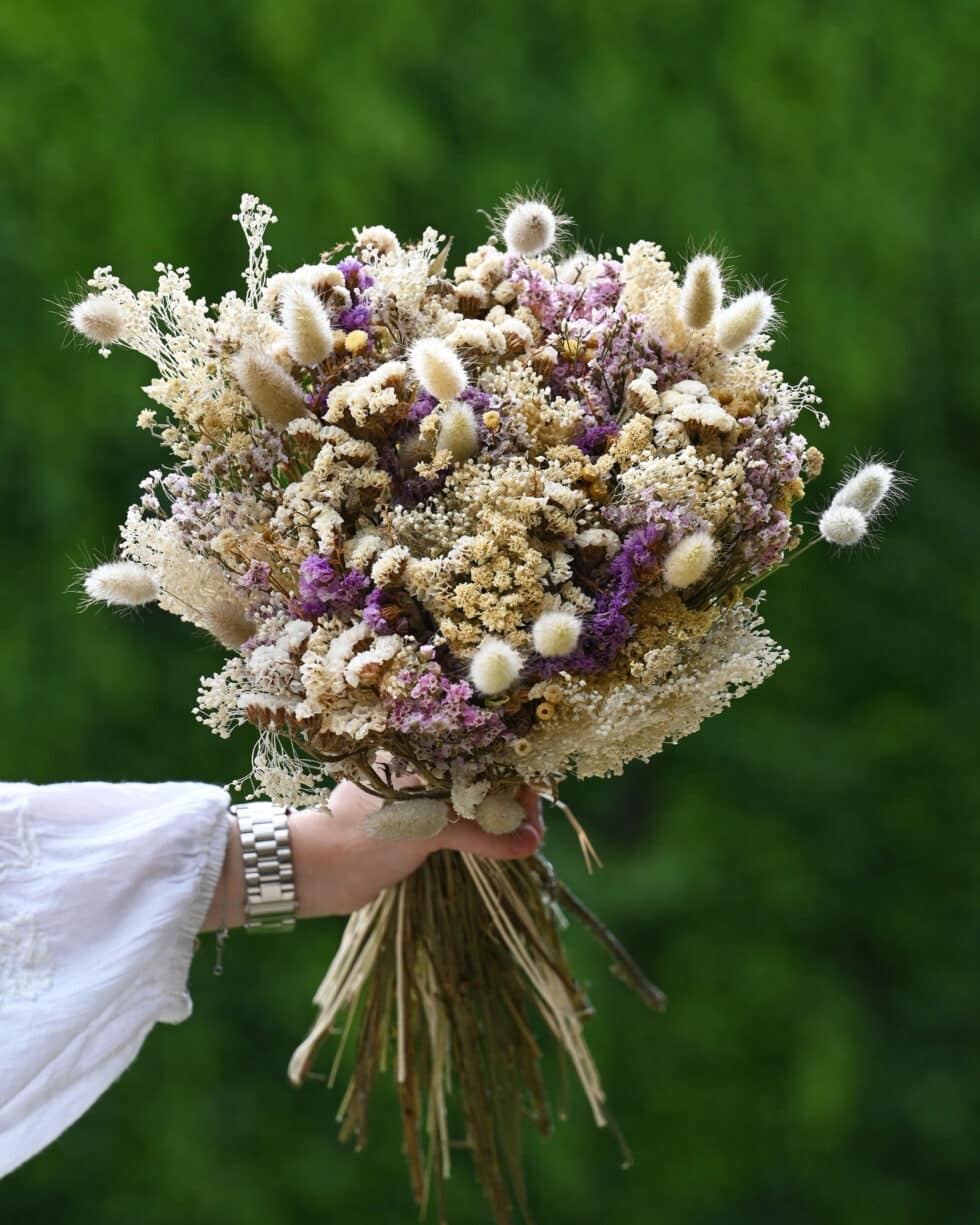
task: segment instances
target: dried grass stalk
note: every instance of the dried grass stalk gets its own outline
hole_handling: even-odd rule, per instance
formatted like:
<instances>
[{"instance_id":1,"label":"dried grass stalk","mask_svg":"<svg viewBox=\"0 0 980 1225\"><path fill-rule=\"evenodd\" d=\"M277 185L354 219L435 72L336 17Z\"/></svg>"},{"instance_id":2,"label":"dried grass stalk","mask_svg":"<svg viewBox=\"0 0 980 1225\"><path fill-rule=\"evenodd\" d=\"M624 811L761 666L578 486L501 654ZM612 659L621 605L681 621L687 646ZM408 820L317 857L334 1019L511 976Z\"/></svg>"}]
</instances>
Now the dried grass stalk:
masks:
<instances>
[{"instance_id":1,"label":"dried grass stalk","mask_svg":"<svg viewBox=\"0 0 980 1225\"><path fill-rule=\"evenodd\" d=\"M589 1001L569 970L560 935L560 905L580 918L615 957L614 970L653 1007L663 1008L664 999L614 937L558 880L544 857L518 862L499 862L442 851L431 856L419 871L350 917L337 953L314 999L320 1015L289 1063L289 1078L298 1085L310 1074L317 1051L328 1035L339 1032L340 1038L327 1083L335 1084L343 1049L353 1037L355 1066L338 1111L341 1137L362 1148L368 1137L368 1103L377 1076L392 1054L413 1194L423 1213L433 1198L444 1221L443 1186L451 1171L450 1095L458 1102L464 1140L498 1225L510 1225L515 1207L529 1220L521 1157L521 1130L525 1116L545 1137L552 1131L552 1114L536 1029L552 1034L561 1059L571 1061L597 1125L611 1127L628 1165L630 1156L609 1114L599 1075L583 1034L583 1021L593 1014Z\"/></svg>"}]
</instances>

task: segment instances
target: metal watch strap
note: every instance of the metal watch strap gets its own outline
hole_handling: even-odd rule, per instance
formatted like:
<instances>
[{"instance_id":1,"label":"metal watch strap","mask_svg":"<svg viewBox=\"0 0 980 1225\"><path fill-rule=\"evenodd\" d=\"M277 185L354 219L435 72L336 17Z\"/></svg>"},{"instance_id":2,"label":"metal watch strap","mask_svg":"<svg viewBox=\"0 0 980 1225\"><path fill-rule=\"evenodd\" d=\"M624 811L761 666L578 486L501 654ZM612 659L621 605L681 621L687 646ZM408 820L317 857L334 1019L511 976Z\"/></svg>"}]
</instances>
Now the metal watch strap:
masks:
<instances>
[{"instance_id":1,"label":"metal watch strap","mask_svg":"<svg viewBox=\"0 0 980 1225\"><path fill-rule=\"evenodd\" d=\"M292 930L295 924L296 899L293 867L288 825L289 809L269 802L250 802L231 806L231 810L239 824L246 882L245 928L253 932L283 932Z\"/></svg>"}]
</instances>

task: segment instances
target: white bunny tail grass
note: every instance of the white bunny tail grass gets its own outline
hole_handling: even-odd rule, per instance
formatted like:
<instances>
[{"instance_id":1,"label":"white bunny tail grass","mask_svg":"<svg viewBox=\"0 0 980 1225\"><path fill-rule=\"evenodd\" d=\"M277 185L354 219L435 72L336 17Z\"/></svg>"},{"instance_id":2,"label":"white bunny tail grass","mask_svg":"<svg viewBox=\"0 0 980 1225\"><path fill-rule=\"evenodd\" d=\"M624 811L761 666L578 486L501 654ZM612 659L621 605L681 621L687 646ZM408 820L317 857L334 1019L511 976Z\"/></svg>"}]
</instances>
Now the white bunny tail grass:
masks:
<instances>
[{"instance_id":1,"label":"white bunny tail grass","mask_svg":"<svg viewBox=\"0 0 980 1225\"><path fill-rule=\"evenodd\" d=\"M867 517L859 510L851 506L832 504L821 516L819 522L819 531L822 538L828 543L843 548L851 548L860 543L866 536L868 528Z\"/></svg>"},{"instance_id":2,"label":"white bunny tail grass","mask_svg":"<svg viewBox=\"0 0 980 1225\"><path fill-rule=\"evenodd\" d=\"M115 561L101 564L88 571L84 576L82 584L87 602L104 604L117 607L138 607L155 601L159 598L160 590L157 579L145 566L133 561Z\"/></svg>"},{"instance_id":3,"label":"white bunny tail grass","mask_svg":"<svg viewBox=\"0 0 980 1225\"><path fill-rule=\"evenodd\" d=\"M683 321L689 328L697 330L707 327L714 319L719 309L724 291L723 281L719 262L715 256L708 254L699 254L688 263L681 293L680 311Z\"/></svg>"},{"instance_id":4,"label":"white bunny tail grass","mask_svg":"<svg viewBox=\"0 0 980 1225\"><path fill-rule=\"evenodd\" d=\"M775 309L771 296L763 290L754 290L738 298L720 312L716 319L716 339L719 347L725 352L733 352L745 346L760 336L775 317Z\"/></svg>"},{"instance_id":5,"label":"white bunny tail grass","mask_svg":"<svg viewBox=\"0 0 980 1225\"><path fill-rule=\"evenodd\" d=\"M448 805L443 801L421 798L388 801L365 818L365 827L372 836L384 839L421 839L433 837L444 829L448 820Z\"/></svg>"},{"instance_id":6,"label":"white bunny tail grass","mask_svg":"<svg viewBox=\"0 0 980 1225\"><path fill-rule=\"evenodd\" d=\"M242 390L257 412L274 429L283 430L292 420L305 414L306 408L302 388L275 360L255 345L246 345L232 361L232 371Z\"/></svg>"},{"instance_id":7,"label":"white bunny tail grass","mask_svg":"<svg viewBox=\"0 0 980 1225\"><path fill-rule=\"evenodd\" d=\"M430 337L416 342L409 353L409 365L424 390L441 402L453 401L469 385L466 371L461 360L454 350L441 339Z\"/></svg>"}]
</instances>

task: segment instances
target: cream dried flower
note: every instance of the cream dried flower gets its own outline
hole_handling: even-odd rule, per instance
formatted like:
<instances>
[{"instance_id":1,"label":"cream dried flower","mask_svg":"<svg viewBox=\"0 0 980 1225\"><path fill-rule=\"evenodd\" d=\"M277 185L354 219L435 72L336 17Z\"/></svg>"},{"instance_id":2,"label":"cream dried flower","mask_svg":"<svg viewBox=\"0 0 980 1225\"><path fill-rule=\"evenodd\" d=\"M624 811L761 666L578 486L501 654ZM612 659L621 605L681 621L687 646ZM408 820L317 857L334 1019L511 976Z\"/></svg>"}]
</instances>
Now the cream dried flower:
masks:
<instances>
[{"instance_id":1,"label":"cream dried flower","mask_svg":"<svg viewBox=\"0 0 980 1225\"><path fill-rule=\"evenodd\" d=\"M144 565L130 561L116 561L102 564L89 571L84 577L83 586L89 600L119 607L134 607L157 601L160 593L158 581Z\"/></svg>"},{"instance_id":2,"label":"cream dried flower","mask_svg":"<svg viewBox=\"0 0 980 1225\"><path fill-rule=\"evenodd\" d=\"M109 296L102 294L91 294L73 306L69 313L69 320L72 326L78 333L104 350L121 339L125 329L125 316L119 304Z\"/></svg>"},{"instance_id":3,"label":"cream dried flower","mask_svg":"<svg viewBox=\"0 0 980 1225\"><path fill-rule=\"evenodd\" d=\"M523 662L519 653L504 639L497 637L488 637L481 642L470 662L470 677L474 685L479 692L490 696L494 696L507 690L519 676Z\"/></svg>"},{"instance_id":4,"label":"cream dried flower","mask_svg":"<svg viewBox=\"0 0 980 1225\"><path fill-rule=\"evenodd\" d=\"M456 399L466 387L468 382L466 371L458 355L443 341L429 336L415 343L409 354L409 363L413 372L423 388L441 402L447 402Z\"/></svg>"}]
</instances>

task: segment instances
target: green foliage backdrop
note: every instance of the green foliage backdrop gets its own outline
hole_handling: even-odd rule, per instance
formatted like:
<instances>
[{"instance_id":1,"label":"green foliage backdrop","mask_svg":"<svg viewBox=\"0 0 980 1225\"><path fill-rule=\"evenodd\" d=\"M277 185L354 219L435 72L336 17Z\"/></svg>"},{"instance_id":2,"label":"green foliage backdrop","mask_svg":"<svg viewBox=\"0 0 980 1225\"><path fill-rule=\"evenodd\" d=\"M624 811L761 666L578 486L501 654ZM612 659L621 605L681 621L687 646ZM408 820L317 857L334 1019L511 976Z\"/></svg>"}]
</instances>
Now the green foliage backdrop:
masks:
<instances>
[{"instance_id":1,"label":"green foliage backdrop","mask_svg":"<svg viewBox=\"0 0 980 1225\"><path fill-rule=\"evenodd\" d=\"M978 1220L980 823L973 714L976 706L977 261L980 233L976 159L980 30L973 5L949 0L709 3L411 2L345 6L301 0L123 0L71 6L43 1L0 7L0 339L5 537L1 776L36 780L195 777L223 783L243 770L249 738L220 744L189 718L196 680L218 657L200 637L162 616L78 615L67 589L75 565L108 548L137 481L156 460L155 442L133 428L148 368L125 352L107 362L67 345L54 308L96 264L111 263L129 284L149 284L156 259L189 265L209 299L235 282L244 251L231 215L244 188L274 204L273 263L290 266L375 220L412 235L431 222L469 246L485 232L478 210L529 180L560 188L586 242L607 247L650 236L681 257L707 238L737 255L740 275L781 287L788 328L774 355L786 372L814 379L834 422L821 441L831 473L856 450L880 447L915 474L917 485L879 552L836 560L812 554L770 591L768 621L794 657L769 684L651 766L573 794L607 864L587 885L569 831L554 823L549 848L559 867L618 929L672 999L664 1018L643 1013L580 934L571 943L599 1010L590 1028L614 1108L638 1155L627 1174L575 1096L554 1144L527 1144L533 1203L542 1222L688 1225L911 1225ZM330 1095L286 1085L285 1061L312 1016L309 1000L338 937L337 923L308 924L288 942L230 940L223 979L210 976L210 941L192 969L193 1019L153 1033L136 1064L75 1128L0 1186L0 1219L60 1225L411 1220L392 1111L379 1109L370 1150L356 1156L336 1143ZM486 1219L461 1159L451 1195L456 1225Z\"/></svg>"}]
</instances>

